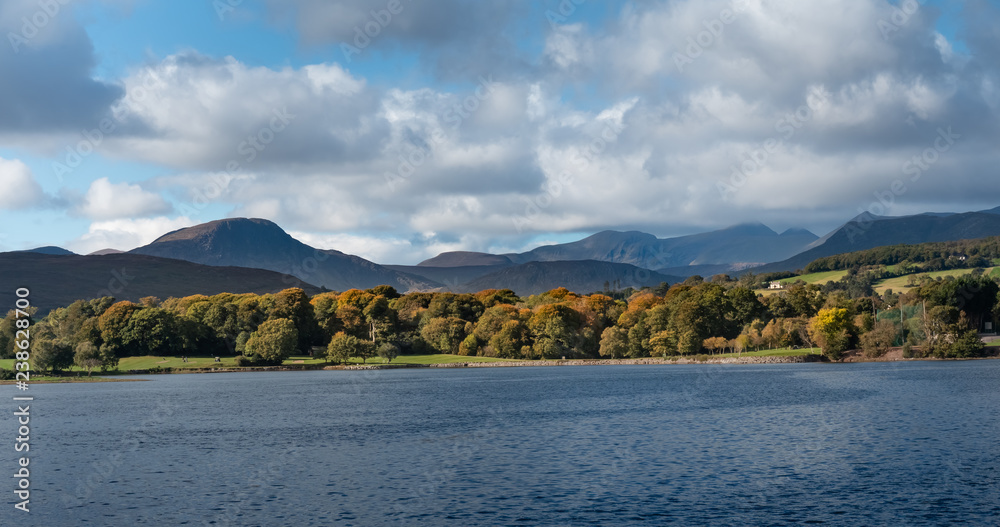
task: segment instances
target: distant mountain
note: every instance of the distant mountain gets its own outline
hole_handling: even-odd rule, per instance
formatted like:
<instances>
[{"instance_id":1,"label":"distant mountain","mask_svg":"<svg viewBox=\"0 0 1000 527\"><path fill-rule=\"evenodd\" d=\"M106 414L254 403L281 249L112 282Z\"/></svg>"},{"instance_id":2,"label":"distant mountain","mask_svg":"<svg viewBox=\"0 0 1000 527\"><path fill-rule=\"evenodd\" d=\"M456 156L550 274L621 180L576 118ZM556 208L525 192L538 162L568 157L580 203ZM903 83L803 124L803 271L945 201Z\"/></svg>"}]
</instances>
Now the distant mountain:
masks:
<instances>
[{"instance_id":1,"label":"distant mountain","mask_svg":"<svg viewBox=\"0 0 1000 527\"><path fill-rule=\"evenodd\" d=\"M675 238L659 239L652 235L635 231L624 232L612 231L603 231L579 241L540 247L524 253L503 255L516 263L539 261L592 260L619 263L625 263L649 269L660 269L696 265L764 263L787 258L804 250L818 238L807 230L791 229L779 234L759 222L734 226L720 230Z\"/></svg>"},{"instance_id":2,"label":"distant mountain","mask_svg":"<svg viewBox=\"0 0 1000 527\"><path fill-rule=\"evenodd\" d=\"M88 255L93 256L99 256L113 254L120 254L124 252L116 249L109 248L105 248L88 254Z\"/></svg>"},{"instance_id":3,"label":"distant mountain","mask_svg":"<svg viewBox=\"0 0 1000 527\"><path fill-rule=\"evenodd\" d=\"M864 214L857 217L822 238L809 249L790 258L753 269L754 273L781 271L794 271L802 268L818 258L890 245L951 241L980 238L1000 235L1000 208L991 211L950 214L924 214L900 217L883 217Z\"/></svg>"},{"instance_id":4,"label":"distant mountain","mask_svg":"<svg viewBox=\"0 0 1000 527\"><path fill-rule=\"evenodd\" d=\"M384 267L400 272L421 277L431 282L438 283L446 290L456 290L459 286L483 276L512 265L480 265L445 267L390 265Z\"/></svg>"},{"instance_id":5,"label":"distant mountain","mask_svg":"<svg viewBox=\"0 0 1000 527\"><path fill-rule=\"evenodd\" d=\"M419 263L418 266L425 267L460 267L483 266L493 266L512 265L513 263L508 257L504 256L478 252L456 251L442 253L432 258Z\"/></svg>"},{"instance_id":6,"label":"distant mountain","mask_svg":"<svg viewBox=\"0 0 1000 527\"><path fill-rule=\"evenodd\" d=\"M489 289L510 289L523 296L540 293L561 287L580 293L587 293L605 290L606 287L616 290L632 287L637 289L646 286L656 286L663 282L676 283L681 279L625 264L587 260L587 261L532 262L503 268L473 280L461 286L460 291L473 292Z\"/></svg>"},{"instance_id":7,"label":"distant mountain","mask_svg":"<svg viewBox=\"0 0 1000 527\"><path fill-rule=\"evenodd\" d=\"M30 291L30 302L45 312L57 307L63 307L77 300L113 296L119 300L138 301L141 297L154 296L162 299L199 294L211 295L224 292L239 293L272 293L291 287L301 287L309 294L319 293L320 289L291 276L265 270L234 267L214 267L177 260L134 254L119 254L103 256L54 255L23 251L0 253L0 302L6 306L14 306L14 291L20 287L28 287Z\"/></svg>"},{"instance_id":8,"label":"distant mountain","mask_svg":"<svg viewBox=\"0 0 1000 527\"><path fill-rule=\"evenodd\" d=\"M270 270L295 276L308 283L340 291L355 288L365 289L385 284L395 287L401 292L433 289L441 286L422 277L392 270L359 257L332 250L318 250L294 239L273 222L262 219L235 218L219 220L171 232L143 247L135 249L131 253L178 259L211 266L235 266Z\"/></svg>"},{"instance_id":9,"label":"distant mountain","mask_svg":"<svg viewBox=\"0 0 1000 527\"><path fill-rule=\"evenodd\" d=\"M28 252L41 254L56 255L73 255L77 254L71 251L55 246L44 246L20 252Z\"/></svg>"}]
</instances>

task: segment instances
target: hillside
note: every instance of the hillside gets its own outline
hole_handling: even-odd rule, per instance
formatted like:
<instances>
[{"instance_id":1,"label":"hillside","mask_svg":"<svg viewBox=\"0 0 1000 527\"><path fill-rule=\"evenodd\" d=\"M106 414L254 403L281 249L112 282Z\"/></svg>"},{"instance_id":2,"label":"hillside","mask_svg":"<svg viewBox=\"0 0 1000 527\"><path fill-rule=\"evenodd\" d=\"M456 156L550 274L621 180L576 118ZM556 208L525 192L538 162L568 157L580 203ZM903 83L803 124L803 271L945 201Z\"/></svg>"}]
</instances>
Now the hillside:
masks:
<instances>
[{"instance_id":1,"label":"hillside","mask_svg":"<svg viewBox=\"0 0 1000 527\"><path fill-rule=\"evenodd\" d=\"M756 273L801 270L815 260L825 257L880 247L903 244L914 244L983 238L1000 235L1000 215L990 211L955 214L925 214L901 217L873 217L865 216L854 219L823 238L821 243L788 259L752 269Z\"/></svg>"},{"instance_id":2,"label":"hillside","mask_svg":"<svg viewBox=\"0 0 1000 527\"><path fill-rule=\"evenodd\" d=\"M695 265L708 265L769 262L789 257L800 252L818 238L809 231L792 229L780 234L760 223L739 225L715 231L673 238L660 239L650 234L634 231L625 232L604 231L575 242L540 247L524 253L503 255L516 263L539 261L591 260L629 264L650 269L661 269Z\"/></svg>"},{"instance_id":3,"label":"hillside","mask_svg":"<svg viewBox=\"0 0 1000 527\"><path fill-rule=\"evenodd\" d=\"M403 273L420 277L428 281L440 284L446 290L453 290L466 283L512 265L512 264L504 265L486 265L452 266L437 267L420 265L415 266L395 265L386 265L387 268Z\"/></svg>"},{"instance_id":4,"label":"hillside","mask_svg":"<svg viewBox=\"0 0 1000 527\"><path fill-rule=\"evenodd\" d=\"M44 246L20 252L28 252L41 254L56 255L73 255L77 254L71 251L55 246Z\"/></svg>"},{"instance_id":5,"label":"hillside","mask_svg":"<svg viewBox=\"0 0 1000 527\"><path fill-rule=\"evenodd\" d=\"M682 280L677 277L668 276L631 265L590 260L585 261L531 262L501 269L461 285L459 290L463 292L473 292L489 289L510 289L522 296L540 293L563 286L572 291L583 293L602 291L608 288L616 290L632 287L636 289L647 286L656 286L663 282L675 283Z\"/></svg>"},{"instance_id":6,"label":"hillside","mask_svg":"<svg viewBox=\"0 0 1000 527\"><path fill-rule=\"evenodd\" d=\"M163 299L197 294L238 293L272 293L291 287L301 287L310 294L319 293L320 289L290 276L264 270L233 267L213 267L177 260L125 253L103 256L51 255L29 252L9 252L0 254L0 305L14 306L14 290L20 287L30 287L32 304L44 311L67 305L76 300L112 296L120 300L138 301L141 297L154 296Z\"/></svg>"},{"instance_id":7,"label":"hillside","mask_svg":"<svg viewBox=\"0 0 1000 527\"><path fill-rule=\"evenodd\" d=\"M421 277L392 270L359 257L345 254L334 250L318 250L294 239L277 225L267 220L238 218L215 221L168 233L148 245L135 249L131 253L178 259L210 266L233 266L264 269L293 275L308 283L341 291L353 288L365 289L385 284L392 286L402 292L437 288L441 285Z\"/></svg>"},{"instance_id":8,"label":"hillside","mask_svg":"<svg viewBox=\"0 0 1000 527\"><path fill-rule=\"evenodd\" d=\"M506 256L478 252L460 251L442 253L434 257L419 263L417 266L422 267L436 267L440 268L453 267L498 266L511 265L514 263Z\"/></svg>"}]
</instances>

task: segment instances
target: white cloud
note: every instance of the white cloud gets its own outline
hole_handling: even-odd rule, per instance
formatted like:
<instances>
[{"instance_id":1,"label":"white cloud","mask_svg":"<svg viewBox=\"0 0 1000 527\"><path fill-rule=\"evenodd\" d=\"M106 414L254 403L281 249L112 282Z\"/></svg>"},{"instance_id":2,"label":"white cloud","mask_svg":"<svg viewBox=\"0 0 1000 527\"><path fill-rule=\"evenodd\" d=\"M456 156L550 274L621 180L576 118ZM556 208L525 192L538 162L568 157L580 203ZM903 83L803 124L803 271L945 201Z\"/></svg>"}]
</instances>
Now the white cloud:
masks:
<instances>
[{"instance_id":1,"label":"white cloud","mask_svg":"<svg viewBox=\"0 0 1000 527\"><path fill-rule=\"evenodd\" d=\"M123 133L112 135L101 147L111 156L148 161L178 169L212 171L229 170L231 165L240 171L279 167L284 171L298 164L340 166L358 159L372 159L385 133L385 127L376 117L378 102L373 91L364 89L365 82L335 64L315 64L298 69L286 68L279 70L249 66L231 57L216 59L189 53L169 57L124 79L127 103L116 117L142 132L131 135Z\"/></svg>"},{"instance_id":2,"label":"white cloud","mask_svg":"<svg viewBox=\"0 0 1000 527\"><path fill-rule=\"evenodd\" d=\"M320 249L331 249L358 256L374 262L388 264L408 261L415 256L413 244L409 241L396 238L386 238L345 234L318 234L299 231L290 231L289 234L294 238L313 247Z\"/></svg>"},{"instance_id":3,"label":"white cloud","mask_svg":"<svg viewBox=\"0 0 1000 527\"><path fill-rule=\"evenodd\" d=\"M150 243L164 234L179 229L192 226L197 223L186 217L181 217L172 219L165 217L138 219L117 219L106 221L95 222L90 225L88 232L79 238L67 244L67 248L79 254L87 254L101 249L110 248L127 251Z\"/></svg>"},{"instance_id":4,"label":"white cloud","mask_svg":"<svg viewBox=\"0 0 1000 527\"><path fill-rule=\"evenodd\" d=\"M391 76L370 81L334 62L295 67L255 67L238 57L213 58L191 53L170 56L123 79L131 109L126 124L99 146L104 155L156 164L177 172L138 187L97 180L87 193L86 215L99 220L164 213L170 209L155 192L211 201L230 215L267 217L324 245L378 260L416 262L436 250L518 247L528 239L612 228L675 233L757 220L820 230L852 216L898 176L905 161L932 145L939 127L952 126L963 139L899 199L899 207L936 202L935 209L958 209L969 194L996 201L1000 193L983 183L1000 157L990 142L999 135L1000 75L975 50L992 48L952 42L935 28L934 9L923 9L887 39L877 23L892 16L891 5L883 0L836 1L740 0L747 8L727 23L720 21L733 0L682 1L633 3L617 17L591 26L582 16L550 31L533 61L509 76L509 66L498 67L495 90L481 99L472 96L479 70L457 83L439 84L436 72L400 71L398 79L431 78L423 87L393 87ZM444 27L441 5L409 11L387 28L376 53L419 54L431 48L441 57L465 53L481 26ZM348 40L378 1L330 2L298 0L293 14L310 41ZM717 185L771 138L781 143L731 196L720 195ZM681 70L675 61L704 33L711 38ZM238 176L218 186L210 182L233 162ZM93 238L118 236L117 226L103 221ZM418 159L393 186L385 181L409 160ZM455 67L483 54L472 50ZM942 193L942 186L962 183L957 190ZM438 30L469 32L444 37ZM563 173L572 177L554 191ZM272 1L271 11L290 13Z\"/></svg>"},{"instance_id":5,"label":"white cloud","mask_svg":"<svg viewBox=\"0 0 1000 527\"><path fill-rule=\"evenodd\" d=\"M161 196L155 193L146 191L136 184L123 183L115 184L110 182L108 178L101 178L93 181L76 212L94 220L106 220L122 218L134 218L169 213L173 208Z\"/></svg>"},{"instance_id":6,"label":"white cloud","mask_svg":"<svg viewBox=\"0 0 1000 527\"><path fill-rule=\"evenodd\" d=\"M19 160L8 160L0 158L0 203L0 208L11 210L21 210L43 205L49 200L35 179L29 167Z\"/></svg>"}]
</instances>

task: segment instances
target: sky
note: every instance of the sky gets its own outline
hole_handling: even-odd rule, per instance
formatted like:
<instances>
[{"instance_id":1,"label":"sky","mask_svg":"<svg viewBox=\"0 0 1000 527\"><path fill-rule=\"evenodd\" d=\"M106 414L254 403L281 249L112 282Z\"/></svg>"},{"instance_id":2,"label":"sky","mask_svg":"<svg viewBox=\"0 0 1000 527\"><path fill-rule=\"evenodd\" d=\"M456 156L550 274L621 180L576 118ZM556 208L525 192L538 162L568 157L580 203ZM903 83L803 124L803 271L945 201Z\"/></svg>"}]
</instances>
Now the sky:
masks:
<instances>
[{"instance_id":1,"label":"sky","mask_svg":"<svg viewBox=\"0 0 1000 527\"><path fill-rule=\"evenodd\" d=\"M169 231L227 217L268 218L305 243L386 263L413 264L447 250L517 252L547 243L571 241L604 230L639 230L666 238L759 221L777 231L803 227L821 235L862 212L887 215L980 210L1000 206L996 172L1000 159L1000 5L994 1L778 0L540 0L2 0L0 15L0 251L57 245L83 254L108 247L128 251Z\"/></svg>"}]
</instances>

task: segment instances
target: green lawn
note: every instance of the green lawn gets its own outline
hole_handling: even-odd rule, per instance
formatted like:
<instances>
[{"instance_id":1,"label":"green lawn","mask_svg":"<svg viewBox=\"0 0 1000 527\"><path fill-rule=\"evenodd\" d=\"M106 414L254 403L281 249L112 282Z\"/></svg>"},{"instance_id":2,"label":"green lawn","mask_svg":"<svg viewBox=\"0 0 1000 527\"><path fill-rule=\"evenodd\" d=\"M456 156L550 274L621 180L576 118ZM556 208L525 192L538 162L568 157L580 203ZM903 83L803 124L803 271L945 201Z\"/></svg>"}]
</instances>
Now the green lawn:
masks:
<instances>
[{"instance_id":1,"label":"green lawn","mask_svg":"<svg viewBox=\"0 0 1000 527\"><path fill-rule=\"evenodd\" d=\"M731 353L716 355L709 355L712 357L727 357L750 356L764 357L771 356L780 356L785 357L790 356L817 355L821 354L820 348L803 348L797 349L781 348L783 349L766 350L745 352L741 354Z\"/></svg>"},{"instance_id":2,"label":"green lawn","mask_svg":"<svg viewBox=\"0 0 1000 527\"><path fill-rule=\"evenodd\" d=\"M509 362L513 359L506 359L472 356L464 356L444 354L433 354L431 355L401 355L392 361L392 364L444 364L474 362L478 363L485 362ZM377 357L366 362L369 364L379 364L384 362L383 359ZM352 360L352 362L361 363L357 360Z\"/></svg>"},{"instance_id":3,"label":"green lawn","mask_svg":"<svg viewBox=\"0 0 1000 527\"><path fill-rule=\"evenodd\" d=\"M746 356L761 357L785 357L811 355L821 355L821 348L804 348L796 349L783 348L779 349L744 352L741 354L733 353L698 355L701 356L706 356L711 359L718 358L742 357ZM685 358L683 356L672 356L667 359Z\"/></svg>"},{"instance_id":4,"label":"green lawn","mask_svg":"<svg viewBox=\"0 0 1000 527\"><path fill-rule=\"evenodd\" d=\"M845 269L840 271L831 271L812 273L778 280L782 285L787 286L801 280L809 284L823 285L831 281L837 281L846 276L847 272ZM758 289L753 292L760 295L767 296L779 293L783 290L777 289Z\"/></svg>"},{"instance_id":5,"label":"green lawn","mask_svg":"<svg viewBox=\"0 0 1000 527\"><path fill-rule=\"evenodd\" d=\"M995 340L986 344L987 347L1000 347L1000 339L996 340Z\"/></svg>"},{"instance_id":6,"label":"green lawn","mask_svg":"<svg viewBox=\"0 0 1000 527\"><path fill-rule=\"evenodd\" d=\"M822 285L832 281L837 281L847 275L848 271L844 270L838 271L831 271L812 273L779 280L780 283L785 284L791 284L800 280L810 284Z\"/></svg>"}]
</instances>

